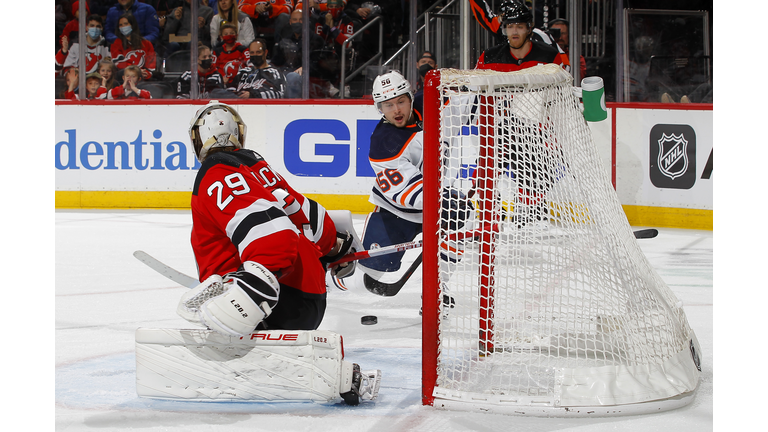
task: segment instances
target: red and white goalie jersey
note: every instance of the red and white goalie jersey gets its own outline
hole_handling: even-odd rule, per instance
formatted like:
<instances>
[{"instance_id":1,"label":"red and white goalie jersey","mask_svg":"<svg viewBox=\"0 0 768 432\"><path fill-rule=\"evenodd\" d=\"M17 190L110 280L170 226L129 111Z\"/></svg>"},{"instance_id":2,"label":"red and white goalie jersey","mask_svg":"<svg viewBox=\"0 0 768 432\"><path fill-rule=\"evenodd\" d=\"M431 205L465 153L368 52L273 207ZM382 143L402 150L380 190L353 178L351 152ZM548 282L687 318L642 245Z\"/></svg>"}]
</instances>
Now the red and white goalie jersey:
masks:
<instances>
[{"instance_id":1,"label":"red and white goalie jersey","mask_svg":"<svg viewBox=\"0 0 768 432\"><path fill-rule=\"evenodd\" d=\"M206 157L196 177L191 202L193 225L191 241L198 267L200 282L214 274L222 275L237 270L245 260L259 263L278 276L279 282L308 294L325 295L325 270L319 259L330 251L336 243L336 231L335 226L323 207L292 189L278 173L274 171L258 153L247 149L217 152Z\"/></svg>"}]
</instances>

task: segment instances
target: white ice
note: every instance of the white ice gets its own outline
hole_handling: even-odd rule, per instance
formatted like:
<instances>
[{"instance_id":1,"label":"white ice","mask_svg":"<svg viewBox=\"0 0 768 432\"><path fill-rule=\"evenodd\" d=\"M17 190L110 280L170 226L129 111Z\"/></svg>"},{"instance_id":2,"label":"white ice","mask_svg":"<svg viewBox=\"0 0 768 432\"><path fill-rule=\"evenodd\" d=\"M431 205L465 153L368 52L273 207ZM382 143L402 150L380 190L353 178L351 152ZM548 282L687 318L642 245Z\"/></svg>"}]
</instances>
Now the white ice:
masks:
<instances>
[{"instance_id":1,"label":"white ice","mask_svg":"<svg viewBox=\"0 0 768 432\"><path fill-rule=\"evenodd\" d=\"M656 270L682 302L703 351L702 378L695 400L687 407L658 414L607 418L532 418L490 414L444 411L421 405L421 320L419 314L420 277L418 271L397 297L378 297L364 290L328 291L328 308L321 328L343 334L346 358L368 369L382 369L383 377L379 400L359 406L303 404L204 403L149 400L135 395L134 331L140 327L191 328L191 324L175 315L176 302L186 290L154 272L132 256L134 251L142 249L180 271L197 276L189 238L192 219L188 211L91 211L58 210L55 214L55 425L56 431L111 431L124 430L197 432L219 430L345 432L384 431L590 431L713 431L713 232L662 228L656 239L638 240ZM378 325L364 327L359 321L362 315L378 315ZM364 216L355 215L355 224L360 230ZM25 277L34 281L34 273Z\"/></svg>"}]
</instances>

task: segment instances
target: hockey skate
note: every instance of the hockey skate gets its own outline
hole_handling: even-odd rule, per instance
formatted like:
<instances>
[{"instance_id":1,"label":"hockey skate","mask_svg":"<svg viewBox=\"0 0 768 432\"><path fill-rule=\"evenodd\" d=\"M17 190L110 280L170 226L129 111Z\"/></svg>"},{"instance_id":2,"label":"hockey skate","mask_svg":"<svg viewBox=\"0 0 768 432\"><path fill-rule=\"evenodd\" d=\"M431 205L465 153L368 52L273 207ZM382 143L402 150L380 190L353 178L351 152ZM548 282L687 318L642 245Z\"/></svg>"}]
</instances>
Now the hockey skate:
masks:
<instances>
[{"instance_id":1,"label":"hockey skate","mask_svg":"<svg viewBox=\"0 0 768 432\"><path fill-rule=\"evenodd\" d=\"M549 215L547 209L546 204L539 204L534 206L516 206L515 210L512 215L510 221L516 228L521 229L528 227L529 228L539 224L543 226L547 223Z\"/></svg>"},{"instance_id":2,"label":"hockey skate","mask_svg":"<svg viewBox=\"0 0 768 432\"><path fill-rule=\"evenodd\" d=\"M448 294L443 294L442 298L443 304L442 312L441 316L443 320L448 319L449 315L449 311L454 308L456 303L454 298ZM447 292L447 286L443 283L442 289L444 293ZM423 312L422 308L420 306L419 315L422 316Z\"/></svg>"},{"instance_id":3,"label":"hockey skate","mask_svg":"<svg viewBox=\"0 0 768 432\"><path fill-rule=\"evenodd\" d=\"M353 363L353 370L352 389L340 395L346 404L353 406L359 405L362 400L368 400L372 401L377 398L380 386L381 374L380 370L361 371L359 364Z\"/></svg>"}]
</instances>

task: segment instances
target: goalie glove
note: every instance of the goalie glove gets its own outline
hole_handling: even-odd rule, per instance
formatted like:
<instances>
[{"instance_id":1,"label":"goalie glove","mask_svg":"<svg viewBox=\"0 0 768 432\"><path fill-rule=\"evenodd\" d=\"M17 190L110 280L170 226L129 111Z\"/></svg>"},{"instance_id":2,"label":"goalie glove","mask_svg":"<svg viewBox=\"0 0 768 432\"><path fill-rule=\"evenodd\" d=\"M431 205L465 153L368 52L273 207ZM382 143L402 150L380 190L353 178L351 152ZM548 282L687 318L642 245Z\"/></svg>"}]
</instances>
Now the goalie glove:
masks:
<instances>
[{"instance_id":1,"label":"goalie glove","mask_svg":"<svg viewBox=\"0 0 768 432\"><path fill-rule=\"evenodd\" d=\"M239 271L230 273L222 277L214 274L182 297L176 311L183 318L191 322L203 325L210 329L225 335L242 337L254 331L257 325L269 316L278 302L280 287L276 277L260 264L246 260Z\"/></svg>"},{"instance_id":2,"label":"goalie glove","mask_svg":"<svg viewBox=\"0 0 768 432\"><path fill-rule=\"evenodd\" d=\"M353 247L354 237L347 231L342 232L337 232L337 242L333 249L326 255L320 258L320 260L326 270L329 270L328 265L338 260L348 254L356 252L356 249ZM332 275L340 279L350 276L354 273L356 265L356 261L346 262L332 268L330 268Z\"/></svg>"}]
</instances>

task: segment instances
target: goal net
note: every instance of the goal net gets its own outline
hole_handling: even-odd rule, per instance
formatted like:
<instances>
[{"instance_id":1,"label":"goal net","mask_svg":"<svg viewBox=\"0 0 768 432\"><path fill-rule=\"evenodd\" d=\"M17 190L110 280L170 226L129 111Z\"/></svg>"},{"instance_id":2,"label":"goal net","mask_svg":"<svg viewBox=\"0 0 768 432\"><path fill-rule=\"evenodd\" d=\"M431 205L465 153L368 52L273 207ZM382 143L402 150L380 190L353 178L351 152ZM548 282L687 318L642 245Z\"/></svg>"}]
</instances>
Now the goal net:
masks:
<instances>
[{"instance_id":1,"label":"goal net","mask_svg":"<svg viewBox=\"0 0 768 432\"><path fill-rule=\"evenodd\" d=\"M446 69L429 73L425 88L423 311L423 403L444 408L552 416L636 414L680 407L692 401L700 378L698 344L679 301L653 269L639 247L597 151L573 90L571 76L556 65L546 65L511 73Z\"/></svg>"}]
</instances>

